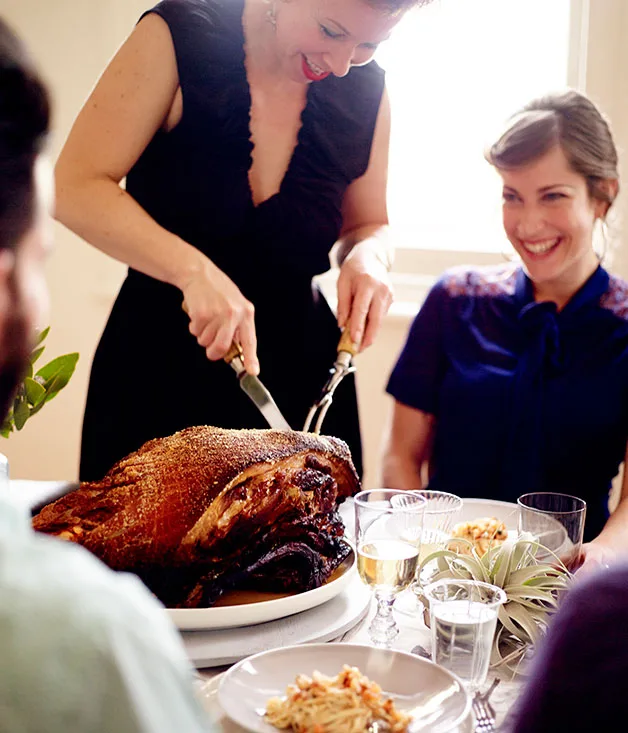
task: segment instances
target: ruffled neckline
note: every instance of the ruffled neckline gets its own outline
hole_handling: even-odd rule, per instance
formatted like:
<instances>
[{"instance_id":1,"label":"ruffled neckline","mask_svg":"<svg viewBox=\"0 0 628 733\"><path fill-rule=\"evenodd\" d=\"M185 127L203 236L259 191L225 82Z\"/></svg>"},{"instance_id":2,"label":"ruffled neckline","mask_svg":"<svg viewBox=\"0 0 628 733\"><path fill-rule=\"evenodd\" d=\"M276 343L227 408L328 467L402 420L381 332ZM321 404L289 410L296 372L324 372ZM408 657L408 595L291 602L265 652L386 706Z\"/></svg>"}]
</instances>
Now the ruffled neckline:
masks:
<instances>
[{"instance_id":1,"label":"ruffled neckline","mask_svg":"<svg viewBox=\"0 0 628 733\"><path fill-rule=\"evenodd\" d=\"M354 139L363 120L348 114L345 98L349 79L362 87L370 85L370 75L368 67L378 68L374 61L364 67L356 67L345 77L339 78L331 75L320 81L308 84L296 143L278 192L255 205L249 181L250 204L256 209L263 208L282 193L291 180L312 177L320 180L320 172L331 164L337 169L343 158L338 154L339 140ZM251 167L254 148L251 127L251 91L246 68L246 37L244 23L245 0L217 0L225 14L226 32L220 42L231 46L231 52L221 56L221 61L231 59L231 63L225 63L218 79L215 75L212 84L213 88L230 88L229 103L224 109L224 130L233 139L243 141L246 154L247 179ZM334 135L328 134L333 127Z\"/></svg>"}]
</instances>

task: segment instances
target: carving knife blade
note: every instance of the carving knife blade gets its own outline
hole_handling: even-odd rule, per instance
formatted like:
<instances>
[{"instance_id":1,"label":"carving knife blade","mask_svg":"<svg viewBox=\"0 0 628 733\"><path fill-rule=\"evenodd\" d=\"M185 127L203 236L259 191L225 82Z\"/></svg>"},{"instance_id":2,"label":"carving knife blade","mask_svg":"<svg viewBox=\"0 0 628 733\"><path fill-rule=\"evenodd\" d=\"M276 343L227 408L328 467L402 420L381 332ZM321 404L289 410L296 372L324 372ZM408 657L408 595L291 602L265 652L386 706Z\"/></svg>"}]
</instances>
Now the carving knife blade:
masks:
<instances>
[{"instance_id":1,"label":"carving knife blade","mask_svg":"<svg viewBox=\"0 0 628 733\"><path fill-rule=\"evenodd\" d=\"M259 378L246 372L241 356L241 350L238 343L234 343L224 359L236 372L241 388L257 407L268 423L271 428L282 430L291 430L290 426L279 409L268 390L262 383Z\"/></svg>"},{"instance_id":2,"label":"carving knife blade","mask_svg":"<svg viewBox=\"0 0 628 733\"><path fill-rule=\"evenodd\" d=\"M241 388L253 402L265 418L271 428L282 430L291 430L290 426L283 416L281 412L267 389L257 377L244 372L244 374L238 377Z\"/></svg>"}]
</instances>

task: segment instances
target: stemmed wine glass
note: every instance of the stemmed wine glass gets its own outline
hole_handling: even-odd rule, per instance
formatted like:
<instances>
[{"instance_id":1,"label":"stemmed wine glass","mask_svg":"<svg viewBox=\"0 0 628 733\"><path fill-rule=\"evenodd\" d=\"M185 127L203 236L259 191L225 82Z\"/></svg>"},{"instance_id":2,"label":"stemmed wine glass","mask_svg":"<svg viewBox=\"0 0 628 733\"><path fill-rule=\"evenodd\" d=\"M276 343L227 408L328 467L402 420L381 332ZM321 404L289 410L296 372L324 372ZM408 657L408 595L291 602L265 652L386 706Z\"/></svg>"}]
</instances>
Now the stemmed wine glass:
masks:
<instances>
[{"instance_id":1,"label":"stemmed wine glass","mask_svg":"<svg viewBox=\"0 0 628 733\"><path fill-rule=\"evenodd\" d=\"M405 593L395 604L395 609L411 616L417 616L424 606L420 598L423 593L423 587L430 582L430 576L433 575L432 562L421 570L419 569L426 557L438 550L446 548L451 537L451 533L455 519L462 509L463 501L459 496L446 492L426 489L405 492L406 496L411 495L417 495L425 498L426 502L417 572L408 589L413 593ZM407 498L395 498L394 502L406 502Z\"/></svg>"},{"instance_id":2,"label":"stemmed wine glass","mask_svg":"<svg viewBox=\"0 0 628 733\"><path fill-rule=\"evenodd\" d=\"M388 489L376 489L360 492L354 497L358 569L361 580L373 589L377 605L377 611L369 628L370 637L375 646L390 647L399 630L392 614L392 605L397 594L407 588L415 577L418 562L426 498L406 492ZM407 496L403 503L395 503L395 497Z\"/></svg>"}]
</instances>

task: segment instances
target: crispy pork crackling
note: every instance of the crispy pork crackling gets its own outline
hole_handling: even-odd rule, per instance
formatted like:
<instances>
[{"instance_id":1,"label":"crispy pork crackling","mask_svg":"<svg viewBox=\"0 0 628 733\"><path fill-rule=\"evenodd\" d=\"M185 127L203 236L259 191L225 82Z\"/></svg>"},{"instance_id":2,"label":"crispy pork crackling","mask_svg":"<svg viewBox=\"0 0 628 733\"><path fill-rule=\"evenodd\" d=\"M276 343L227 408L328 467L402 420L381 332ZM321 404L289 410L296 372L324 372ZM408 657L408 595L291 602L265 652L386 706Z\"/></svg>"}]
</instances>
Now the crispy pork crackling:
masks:
<instances>
[{"instance_id":1,"label":"crispy pork crackling","mask_svg":"<svg viewBox=\"0 0 628 733\"><path fill-rule=\"evenodd\" d=\"M229 430L206 426L188 428L169 437L152 440L113 466L101 481L84 483L75 491L44 507L33 520L34 529L83 545L113 569L135 572L168 607L203 607L212 605L225 591L234 588L254 588L270 591L304 591L321 585L350 552L342 538L344 529L336 508L339 501L359 491L359 481L346 444L339 439L306 433L269 430Z\"/></svg>"}]
</instances>

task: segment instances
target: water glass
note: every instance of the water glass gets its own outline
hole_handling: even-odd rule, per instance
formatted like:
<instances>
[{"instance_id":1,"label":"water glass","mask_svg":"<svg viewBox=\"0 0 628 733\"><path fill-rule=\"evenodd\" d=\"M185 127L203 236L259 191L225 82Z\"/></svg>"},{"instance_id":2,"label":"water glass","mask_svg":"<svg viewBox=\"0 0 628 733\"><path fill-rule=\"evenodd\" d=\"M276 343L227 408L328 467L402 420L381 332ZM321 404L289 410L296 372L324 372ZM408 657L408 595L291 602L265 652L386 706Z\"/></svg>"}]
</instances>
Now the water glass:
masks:
<instances>
[{"instance_id":1,"label":"water glass","mask_svg":"<svg viewBox=\"0 0 628 733\"><path fill-rule=\"evenodd\" d=\"M483 685L487 677L491 652L497 624L499 606L507 601L506 593L500 588L487 583L469 580L443 579L427 586L424 591L429 603L432 644L432 660L460 677L470 691L475 691Z\"/></svg>"},{"instance_id":2,"label":"water glass","mask_svg":"<svg viewBox=\"0 0 628 733\"><path fill-rule=\"evenodd\" d=\"M426 501L423 497L411 495L403 504L395 503L395 497L409 492L385 489L375 489L358 493L354 498L358 570L361 580L373 589L377 604L377 612L369 628L370 637L375 646L390 647L399 630L392 614L392 605L397 594L407 588L415 577L420 547L424 510Z\"/></svg>"},{"instance_id":3,"label":"water glass","mask_svg":"<svg viewBox=\"0 0 628 733\"><path fill-rule=\"evenodd\" d=\"M580 498L566 494L547 492L537 492L523 495L517 500L519 507L519 519L518 528L519 532L530 532L542 547L537 550L536 557L539 561L553 564L558 557L571 572L578 568L580 559L586 513L586 502Z\"/></svg>"}]
</instances>

